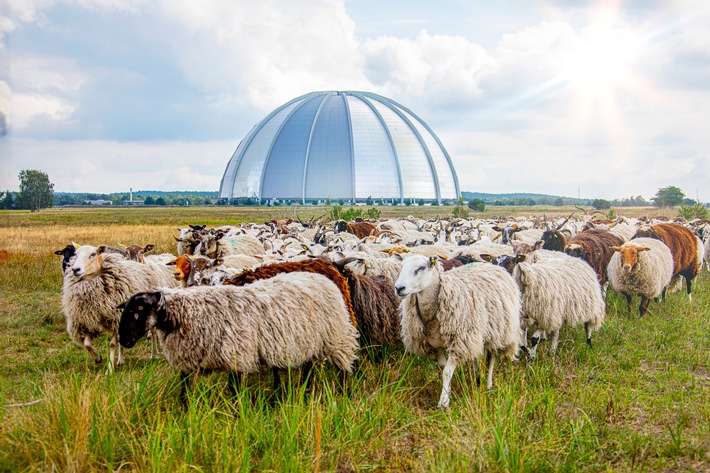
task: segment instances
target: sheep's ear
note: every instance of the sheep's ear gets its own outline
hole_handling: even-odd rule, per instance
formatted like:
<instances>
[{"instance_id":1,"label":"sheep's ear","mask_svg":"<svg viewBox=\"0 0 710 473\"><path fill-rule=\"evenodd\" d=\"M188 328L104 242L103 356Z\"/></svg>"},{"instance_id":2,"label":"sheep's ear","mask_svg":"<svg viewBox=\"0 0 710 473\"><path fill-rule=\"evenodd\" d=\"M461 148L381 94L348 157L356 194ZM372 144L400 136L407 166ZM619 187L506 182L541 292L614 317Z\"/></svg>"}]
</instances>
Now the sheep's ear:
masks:
<instances>
[{"instance_id":1,"label":"sheep's ear","mask_svg":"<svg viewBox=\"0 0 710 473\"><path fill-rule=\"evenodd\" d=\"M517 255L514 260L516 265L517 264L526 261L526 255Z\"/></svg>"},{"instance_id":2,"label":"sheep's ear","mask_svg":"<svg viewBox=\"0 0 710 473\"><path fill-rule=\"evenodd\" d=\"M610 248L616 252L620 252L622 248L618 246L613 246Z\"/></svg>"},{"instance_id":3,"label":"sheep's ear","mask_svg":"<svg viewBox=\"0 0 710 473\"><path fill-rule=\"evenodd\" d=\"M125 308L126 304L126 302L122 302L124 303L119 304L116 308L121 310Z\"/></svg>"},{"instance_id":4,"label":"sheep's ear","mask_svg":"<svg viewBox=\"0 0 710 473\"><path fill-rule=\"evenodd\" d=\"M222 258L218 258L213 261L213 266L219 266L223 264L224 263L224 259Z\"/></svg>"},{"instance_id":5,"label":"sheep's ear","mask_svg":"<svg viewBox=\"0 0 710 473\"><path fill-rule=\"evenodd\" d=\"M80 245L75 243L75 242L72 241L72 247L73 245L75 249L81 248L80 247Z\"/></svg>"},{"instance_id":6,"label":"sheep's ear","mask_svg":"<svg viewBox=\"0 0 710 473\"><path fill-rule=\"evenodd\" d=\"M145 246L143 250L144 252L148 252L154 249L155 247L155 245L153 244L149 244Z\"/></svg>"},{"instance_id":7,"label":"sheep's ear","mask_svg":"<svg viewBox=\"0 0 710 473\"><path fill-rule=\"evenodd\" d=\"M502 230L499 226L495 226L491 228L493 230L497 232L502 232Z\"/></svg>"},{"instance_id":8,"label":"sheep's ear","mask_svg":"<svg viewBox=\"0 0 710 473\"><path fill-rule=\"evenodd\" d=\"M107 249L108 248L107 245L100 245L97 249L97 254L103 254Z\"/></svg>"},{"instance_id":9,"label":"sheep's ear","mask_svg":"<svg viewBox=\"0 0 710 473\"><path fill-rule=\"evenodd\" d=\"M481 254L479 255L482 260L489 263L493 263L493 256L488 254Z\"/></svg>"},{"instance_id":10,"label":"sheep's ear","mask_svg":"<svg viewBox=\"0 0 710 473\"><path fill-rule=\"evenodd\" d=\"M308 251L309 249L309 247L305 244L303 244L301 245L304 250Z\"/></svg>"},{"instance_id":11,"label":"sheep's ear","mask_svg":"<svg viewBox=\"0 0 710 473\"><path fill-rule=\"evenodd\" d=\"M173 260L164 264L168 265L177 265L177 259L175 259Z\"/></svg>"},{"instance_id":12,"label":"sheep's ear","mask_svg":"<svg viewBox=\"0 0 710 473\"><path fill-rule=\"evenodd\" d=\"M541 249L544 245L544 241L542 240L537 240L534 244L532 248L533 251Z\"/></svg>"},{"instance_id":13,"label":"sheep's ear","mask_svg":"<svg viewBox=\"0 0 710 473\"><path fill-rule=\"evenodd\" d=\"M61 255L63 256L65 252L65 251L63 248L62 250L58 250L53 253L56 255Z\"/></svg>"},{"instance_id":14,"label":"sheep's ear","mask_svg":"<svg viewBox=\"0 0 710 473\"><path fill-rule=\"evenodd\" d=\"M429 266L432 267L436 265L439 259L437 256L433 256L429 258Z\"/></svg>"},{"instance_id":15,"label":"sheep's ear","mask_svg":"<svg viewBox=\"0 0 710 473\"><path fill-rule=\"evenodd\" d=\"M637 252L650 251L650 248L646 247L638 247L637 250Z\"/></svg>"}]
</instances>

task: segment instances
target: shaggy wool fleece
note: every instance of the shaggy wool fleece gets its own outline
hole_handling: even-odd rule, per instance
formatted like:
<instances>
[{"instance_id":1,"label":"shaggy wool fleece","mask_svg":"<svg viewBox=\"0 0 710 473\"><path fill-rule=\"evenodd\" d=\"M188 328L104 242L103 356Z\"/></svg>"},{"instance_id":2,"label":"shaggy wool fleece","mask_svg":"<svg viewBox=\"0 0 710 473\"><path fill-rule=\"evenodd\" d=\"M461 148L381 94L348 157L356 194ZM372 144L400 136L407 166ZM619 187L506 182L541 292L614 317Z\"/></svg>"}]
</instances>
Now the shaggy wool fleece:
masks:
<instances>
[{"instance_id":1,"label":"shaggy wool fleece","mask_svg":"<svg viewBox=\"0 0 710 473\"><path fill-rule=\"evenodd\" d=\"M486 264L475 264L444 272L437 266L434 281L423 291L411 294L404 298L400 305L402 339L407 351L422 356L435 356L440 349L456 355L461 362L474 360L482 356L486 350L501 351L514 359L522 339L520 325L520 293L513 279L502 267Z\"/></svg>"},{"instance_id":2,"label":"shaggy wool fleece","mask_svg":"<svg viewBox=\"0 0 710 473\"><path fill-rule=\"evenodd\" d=\"M201 368L253 373L262 364L280 368L297 367L310 360L328 360L342 370L351 371L358 348L358 332L351 322L340 291L328 278L319 274L297 272L282 274L241 287L235 286L200 287L189 289L163 289L166 319L171 329L161 328L160 322L156 328L166 358L173 367L186 374Z\"/></svg>"},{"instance_id":3,"label":"shaggy wool fleece","mask_svg":"<svg viewBox=\"0 0 710 473\"><path fill-rule=\"evenodd\" d=\"M648 247L651 251L643 251L638 253L638 264L627 274L623 271L620 253L616 252L612 257L607 268L610 285L616 292L632 296L642 296L650 299L659 296L663 290L669 285L673 272L673 258L669 249L662 241L650 238L636 238L622 245L627 246Z\"/></svg>"}]
</instances>

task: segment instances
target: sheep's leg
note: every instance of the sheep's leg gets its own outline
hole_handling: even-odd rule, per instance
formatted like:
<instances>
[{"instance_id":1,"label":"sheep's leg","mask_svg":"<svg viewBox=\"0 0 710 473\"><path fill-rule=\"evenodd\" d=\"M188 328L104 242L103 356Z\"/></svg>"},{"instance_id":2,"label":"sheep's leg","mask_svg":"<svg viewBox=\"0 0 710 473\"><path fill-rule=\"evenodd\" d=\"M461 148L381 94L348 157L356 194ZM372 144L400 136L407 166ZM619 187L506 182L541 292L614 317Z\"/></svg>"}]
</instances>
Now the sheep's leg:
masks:
<instances>
[{"instance_id":1,"label":"sheep's leg","mask_svg":"<svg viewBox=\"0 0 710 473\"><path fill-rule=\"evenodd\" d=\"M187 397L187 387L189 379L189 373L181 372L180 375L180 399L183 405L187 405L188 398Z\"/></svg>"},{"instance_id":2,"label":"sheep's leg","mask_svg":"<svg viewBox=\"0 0 710 473\"><path fill-rule=\"evenodd\" d=\"M307 361L302 365L301 372L301 383L306 383L307 390L311 391L312 385L312 375L313 377L312 371L313 365L312 361Z\"/></svg>"},{"instance_id":3,"label":"sheep's leg","mask_svg":"<svg viewBox=\"0 0 710 473\"><path fill-rule=\"evenodd\" d=\"M87 335L83 340L83 345L89 354L91 358L94 363L98 364L102 362L102 358L96 351L92 344L92 338Z\"/></svg>"},{"instance_id":4,"label":"sheep's leg","mask_svg":"<svg viewBox=\"0 0 710 473\"><path fill-rule=\"evenodd\" d=\"M158 349L157 334L155 328L151 328L150 332L152 344L151 349L151 360L154 360L158 358Z\"/></svg>"},{"instance_id":5,"label":"sheep's leg","mask_svg":"<svg viewBox=\"0 0 710 473\"><path fill-rule=\"evenodd\" d=\"M447 361L443 371L442 378L443 383L442 390L440 398L438 405L439 408L448 408L450 401L450 390L451 380L455 369L458 363L457 357L454 353L449 353Z\"/></svg>"},{"instance_id":6,"label":"sheep's leg","mask_svg":"<svg viewBox=\"0 0 710 473\"><path fill-rule=\"evenodd\" d=\"M557 329L552 331L551 342L550 350L553 355L555 353L558 346L559 338L559 329Z\"/></svg>"},{"instance_id":7,"label":"sheep's leg","mask_svg":"<svg viewBox=\"0 0 710 473\"><path fill-rule=\"evenodd\" d=\"M644 296L642 296L641 302L639 307L639 311L640 315L641 316L645 315L648 311L648 305L650 301L650 299L649 299Z\"/></svg>"},{"instance_id":8,"label":"sheep's leg","mask_svg":"<svg viewBox=\"0 0 710 473\"><path fill-rule=\"evenodd\" d=\"M113 372L117 365L116 352L118 346L119 348L118 339L118 335L116 334L110 339L109 349L110 347L109 356L109 362L107 370L107 374ZM121 357L120 351L119 351L119 362Z\"/></svg>"},{"instance_id":9,"label":"sheep's leg","mask_svg":"<svg viewBox=\"0 0 710 473\"><path fill-rule=\"evenodd\" d=\"M587 337L587 343L590 348L592 348L592 344L591 339L593 331L592 327L590 322L585 322L584 326Z\"/></svg>"},{"instance_id":10,"label":"sheep's leg","mask_svg":"<svg viewBox=\"0 0 710 473\"><path fill-rule=\"evenodd\" d=\"M530 347L528 351L528 357L532 362L536 357L537 346L540 342L541 339L544 334L543 330L538 329L532 334L531 340Z\"/></svg>"},{"instance_id":11,"label":"sheep's leg","mask_svg":"<svg viewBox=\"0 0 710 473\"><path fill-rule=\"evenodd\" d=\"M439 349L437 353L437 360L439 367L443 368L446 366L447 360L446 353L444 349Z\"/></svg>"},{"instance_id":12,"label":"sheep's leg","mask_svg":"<svg viewBox=\"0 0 710 473\"><path fill-rule=\"evenodd\" d=\"M232 371L230 371L228 375L228 388L233 398L238 394L241 381L241 373Z\"/></svg>"},{"instance_id":13,"label":"sheep's leg","mask_svg":"<svg viewBox=\"0 0 710 473\"><path fill-rule=\"evenodd\" d=\"M692 302L692 295L691 291L692 285L692 281L690 277L688 276L684 276L686 282L687 290L688 298L689 296L689 301Z\"/></svg>"},{"instance_id":14,"label":"sheep's leg","mask_svg":"<svg viewBox=\"0 0 710 473\"><path fill-rule=\"evenodd\" d=\"M493 378L493 372L496 356L495 352L491 351L489 353L489 358L487 378L487 384L486 386L488 390L491 390L493 386L492 380Z\"/></svg>"},{"instance_id":15,"label":"sheep's leg","mask_svg":"<svg viewBox=\"0 0 710 473\"><path fill-rule=\"evenodd\" d=\"M273 383L272 387L274 392L278 391L281 387L281 380L279 370L280 369L274 366L272 369L273 379Z\"/></svg>"},{"instance_id":16,"label":"sheep's leg","mask_svg":"<svg viewBox=\"0 0 710 473\"><path fill-rule=\"evenodd\" d=\"M632 297L632 296L628 294L624 294L627 304L627 310L631 311Z\"/></svg>"}]
</instances>

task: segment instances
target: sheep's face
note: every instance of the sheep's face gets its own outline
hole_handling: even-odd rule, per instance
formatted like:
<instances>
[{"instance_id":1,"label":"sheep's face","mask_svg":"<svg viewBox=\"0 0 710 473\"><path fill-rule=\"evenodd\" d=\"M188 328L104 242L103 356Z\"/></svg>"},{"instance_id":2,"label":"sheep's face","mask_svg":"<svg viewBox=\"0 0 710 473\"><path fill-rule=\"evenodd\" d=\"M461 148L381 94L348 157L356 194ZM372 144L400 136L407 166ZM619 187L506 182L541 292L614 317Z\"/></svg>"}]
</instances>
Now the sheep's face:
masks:
<instances>
[{"instance_id":1,"label":"sheep's face","mask_svg":"<svg viewBox=\"0 0 710 473\"><path fill-rule=\"evenodd\" d=\"M101 266L103 259L103 255L99 254L98 249L92 246L86 245L80 247L76 250L74 263L72 264L71 269L74 276L83 279L89 279L96 276L100 273Z\"/></svg>"},{"instance_id":2,"label":"sheep's face","mask_svg":"<svg viewBox=\"0 0 710 473\"><path fill-rule=\"evenodd\" d=\"M130 260L143 263L145 262L144 255L156 247L154 244L149 244L144 247L140 247L136 245L125 247L127 254L127 258Z\"/></svg>"},{"instance_id":3,"label":"sheep's face","mask_svg":"<svg viewBox=\"0 0 710 473\"><path fill-rule=\"evenodd\" d=\"M62 256L62 273L66 272L68 268L72 266L75 259L76 250L77 246L73 243L68 245L61 250L55 251L54 254Z\"/></svg>"},{"instance_id":4,"label":"sheep's face","mask_svg":"<svg viewBox=\"0 0 710 473\"><path fill-rule=\"evenodd\" d=\"M525 255L511 256L507 255L495 256L485 254L481 254L480 257L485 261L504 268L512 275L516 265L522 262L526 259Z\"/></svg>"},{"instance_id":5,"label":"sheep's face","mask_svg":"<svg viewBox=\"0 0 710 473\"><path fill-rule=\"evenodd\" d=\"M426 289L434 281L435 273L439 271L437 267L438 261L437 257L428 258L422 255L412 255L403 261L400 274L395 284L395 288L397 293L400 297L404 297L410 294L418 293Z\"/></svg>"},{"instance_id":6,"label":"sheep's face","mask_svg":"<svg viewBox=\"0 0 710 473\"><path fill-rule=\"evenodd\" d=\"M628 274L635 268L638 263L639 259L639 253L644 251L648 251L651 249L647 247L640 247L632 245L627 245L620 247L612 247L615 251L620 253L621 258L621 263L624 273Z\"/></svg>"},{"instance_id":7,"label":"sheep's face","mask_svg":"<svg viewBox=\"0 0 710 473\"><path fill-rule=\"evenodd\" d=\"M205 281L209 281L209 275L210 271L213 266L213 262L207 258L197 257L192 259L191 270L187 278L186 283L188 287L202 285Z\"/></svg>"},{"instance_id":8,"label":"sheep's face","mask_svg":"<svg viewBox=\"0 0 710 473\"><path fill-rule=\"evenodd\" d=\"M565 253L573 257L579 258L583 260L586 260L586 255L583 250L581 246L578 244L574 243L569 245L565 248Z\"/></svg>"},{"instance_id":9,"label":"sheep's face","mask_svg":"<svg viewBox=\"0 0 710 473\"><path fill-rule=\"evenodd\" d=\"M117 307L122 310L118 333L118 338L120 345L126 348L131 348L153 327L157 324L158 311L164 310L164 301L162 293L158 292L145 292L134 295L126 302Z\"/></svg>"},{"instance_id":10,"label":"sheep's face","mask_svg":"<svg viewBox=\"0 0 710 473\"><path fill-rule=\"evenodd\" d=\"M165 264L175 266L173 273L173 275L176 280L185 282L190 274L191 270L191 263L192 259L187 255L180 255L179 257Z\"/></svg>"},{"instance_id":11,"label":"sheep's face","mask_svg":"<svg viewBox=\"0 0 710 473\"><path fill-rule=\"evenodd\" d=\"M217 258L219 241L224 235L223 233L218 233L216 234L208 234L203 237L201 241L202 251L203 254L210 258Z\"/></svg>"}]
</instances>

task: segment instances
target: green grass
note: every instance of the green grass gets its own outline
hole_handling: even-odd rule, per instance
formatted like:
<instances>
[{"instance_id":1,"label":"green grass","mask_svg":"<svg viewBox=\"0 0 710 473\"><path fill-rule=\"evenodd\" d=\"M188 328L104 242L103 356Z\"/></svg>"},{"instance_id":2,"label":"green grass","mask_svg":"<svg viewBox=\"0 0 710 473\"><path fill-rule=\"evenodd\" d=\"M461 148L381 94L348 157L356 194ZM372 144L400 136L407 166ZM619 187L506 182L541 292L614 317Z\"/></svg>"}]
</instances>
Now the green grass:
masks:
<instances>
[{"instance_id":1,"label":"green grass","mask_svg":"<svg viewBox=\"0 0 710 473\"><path fill-rule=\"evenodd\" d=\"M236 398L229 398L225 373L201 374L191 381L188 407L178 402L179 378L164 359L150 362L150 344L144 341L125 353L127 363L110 376L89 361L85 352L69 342L61 309L60 259L48 250L61 248L77 234L113 242L149 230L161 248L173 251L174 227L196 222L197 215L170 208L170 223L151 222L161 216L150 213L125 219L120 209L113 209L120 224L110 226L111 213L96 215L84 210L70 226L60 211L52 211L53 223L25 222L35 215L0 215L0 222L16 218L24 223L0 227L0 249L15 248L0 258L0 471L132 471L356 471L710 471L710 277L704 271L696 286L692 303L681 293L671 294L663 304L651 304L649 314L641 319L635 310L628 313L624 299L609 293L607 320L588 349L582 329L563 329L557 356L551 356L543 343L535 362L497 363L492 392L477 384L471 365L458 368L452 382L451 409L435 409L441 389L440 371L434 362L395 351L379 366L363 359L362 377L350 380L350 396L342 394L336 385L336 372L325 365L314 371L314 389L310 393L293 381L280 401L271 396L271 375L266 371L246 377ZM48 242L26 231L31 228L52 235ZM19 235L33 235L23 245L10 241ZM222 222L234 217L217 213L209 218ZM109 350L107 336L97 343L102 352ZM38 399L42 402L22 407L9 406ZM106 224L98 234L90 222Z\"/></svg>"}]
</instances>

